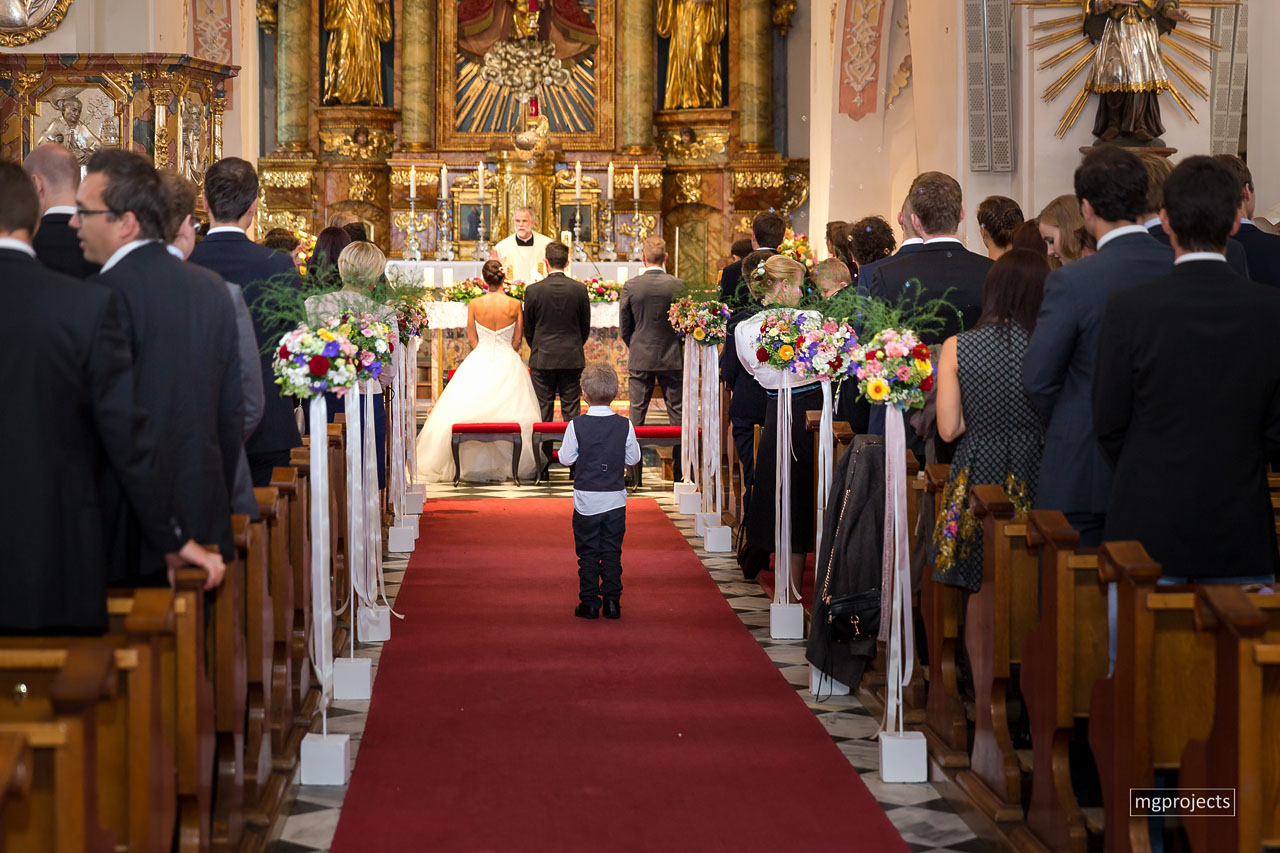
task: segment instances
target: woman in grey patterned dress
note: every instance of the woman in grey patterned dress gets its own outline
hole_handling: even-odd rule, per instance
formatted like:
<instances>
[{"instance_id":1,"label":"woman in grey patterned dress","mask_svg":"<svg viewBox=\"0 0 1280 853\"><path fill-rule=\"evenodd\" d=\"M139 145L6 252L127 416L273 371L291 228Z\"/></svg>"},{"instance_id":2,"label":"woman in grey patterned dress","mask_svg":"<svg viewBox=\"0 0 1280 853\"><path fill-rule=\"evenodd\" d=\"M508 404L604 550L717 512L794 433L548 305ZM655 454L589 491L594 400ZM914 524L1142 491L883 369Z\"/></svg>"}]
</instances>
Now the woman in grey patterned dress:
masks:
<instances>
[{"instance_id":1,"label":"woman in grey patterned dress","mask_svg":"<svg viewBox=\"0 0 1280 853\"><path fill-rule=\"evenodd\" d=\"M969 507L970 487L980 484L1000 484L1012 500L1019 515L1025 514L1034 495L1045 426L1023 393L1021 377L1022 358L1038 312L1049 267L1045 256L1030 250L1014 248L993 264L984 283L983 312L976 327L945 340L938 363L936 404L939 435L948 442L959 439L941 502L942 513L934 529L932 554L935 580L976 592L982 585L982 526Z\"/></svg>"}]
</instances>

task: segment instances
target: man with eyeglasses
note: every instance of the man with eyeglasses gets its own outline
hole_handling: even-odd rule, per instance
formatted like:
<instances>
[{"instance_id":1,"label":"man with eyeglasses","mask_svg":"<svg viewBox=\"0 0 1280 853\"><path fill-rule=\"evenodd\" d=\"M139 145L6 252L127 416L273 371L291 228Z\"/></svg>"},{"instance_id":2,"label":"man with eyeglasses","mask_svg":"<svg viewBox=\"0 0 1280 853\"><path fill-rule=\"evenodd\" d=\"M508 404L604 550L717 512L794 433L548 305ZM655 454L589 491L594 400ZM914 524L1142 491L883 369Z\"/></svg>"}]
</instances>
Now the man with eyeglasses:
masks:
<instances>
[{"instance_id":1,"label":"man with eyeglasses","mask_svg":"<svg viewBox=\"0 0 1280 853\"><path fill-rule=\"evenodd\" d=\"M94 280L117 292L133 355L134 378L138 404L152 416L158 435L156 468L174 490L175 510L198 542L218 545L227 561L235 557L230 521L230 499L242 440L243 406L234 308L222 281L216 274L171 256L164 242L164 198L160 178L154 167L141 155L117 149L102 149L93 155L77 194L77 213L72 217L87 259L104 265ZM110 523L113 583L140 585L157 582L162 560L136 536L137 523L117 488L106 500L117 511Z\"/></svg>"}]
</instances>

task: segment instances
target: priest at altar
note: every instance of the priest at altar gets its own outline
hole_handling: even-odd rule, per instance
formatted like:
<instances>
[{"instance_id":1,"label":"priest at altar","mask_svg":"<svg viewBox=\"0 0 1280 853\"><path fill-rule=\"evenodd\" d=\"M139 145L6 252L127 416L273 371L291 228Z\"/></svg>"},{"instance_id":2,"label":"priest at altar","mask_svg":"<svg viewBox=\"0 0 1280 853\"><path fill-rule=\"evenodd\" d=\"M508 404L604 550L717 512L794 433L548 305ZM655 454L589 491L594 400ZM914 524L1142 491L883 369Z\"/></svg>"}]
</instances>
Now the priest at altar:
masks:
<instances>
[{"instance_id":1,"label":"priest at altar","mask_svg":"<svg viewBox=\"0 0 1280 853\"><path fill-rule=\"evenodd\" d=\"M513 214L514 233L497 243L493 251L493 257L502 263L508 281L522 281L527 284L545 277L547 270L545 254L546 248L553 239L534 230L535 223L532 211L526 207L520 207Z\"/></svg>"}]
</instances>

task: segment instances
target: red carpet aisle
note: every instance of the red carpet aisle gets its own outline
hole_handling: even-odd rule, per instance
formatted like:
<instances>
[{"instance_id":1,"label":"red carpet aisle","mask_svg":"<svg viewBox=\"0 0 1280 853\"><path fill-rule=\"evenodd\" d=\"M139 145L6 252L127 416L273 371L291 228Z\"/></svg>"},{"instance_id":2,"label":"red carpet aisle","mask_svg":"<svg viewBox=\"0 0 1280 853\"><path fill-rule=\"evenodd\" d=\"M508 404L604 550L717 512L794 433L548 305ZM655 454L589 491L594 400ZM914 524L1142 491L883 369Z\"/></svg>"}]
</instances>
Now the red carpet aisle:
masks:
<instances>
[{"instance_id":1,"label":"red carpet aisle","mask_svg":"<svg viewBox=\"0 0 1280 853\"><path fill-rule=\"evenodd\" d=\"M629 504L621 621L575 619L576 586L569 501L564 499L429 501L416 553L396 605L406 615L383 652L370 714L333 846L334 851L427 850L819 850L906 850L897 832L823 728L735 616L692 551L654 502L636 499Z\"/></svg>"}]
</instances>

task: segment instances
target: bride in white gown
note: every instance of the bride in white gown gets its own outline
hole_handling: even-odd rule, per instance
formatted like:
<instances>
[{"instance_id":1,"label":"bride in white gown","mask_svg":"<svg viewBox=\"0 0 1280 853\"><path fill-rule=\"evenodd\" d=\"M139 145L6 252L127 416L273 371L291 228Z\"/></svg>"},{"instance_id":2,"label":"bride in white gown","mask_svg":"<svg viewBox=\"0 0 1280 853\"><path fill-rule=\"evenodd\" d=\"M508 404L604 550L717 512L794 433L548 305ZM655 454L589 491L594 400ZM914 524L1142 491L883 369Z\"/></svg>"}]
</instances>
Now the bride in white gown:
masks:
<instances>
[{"instance_id":1,"label":"bride in white gown","mask_svg":"<svg viewBox=\"0 0 1280 853\"><path fill-rule=\"evenodd\" d=\"M491 260L485 264L481 274L490 292L468 303L467 338L473 349L458 368L433 407L417 441L418 478L425 482L451 482L455 476L451 445L452 427L458 423L493 422L519 422L523 443L519 468L521 479L533 480L535 469L531 437L532 425L539 420L540 410L527 367L518 353L523 333L521 303L503 293L504 273L500 262ZM503 481L511 475L511 442L462 442L459 452L461 479L474 482Z\"/></svg>"}]
</instances>

